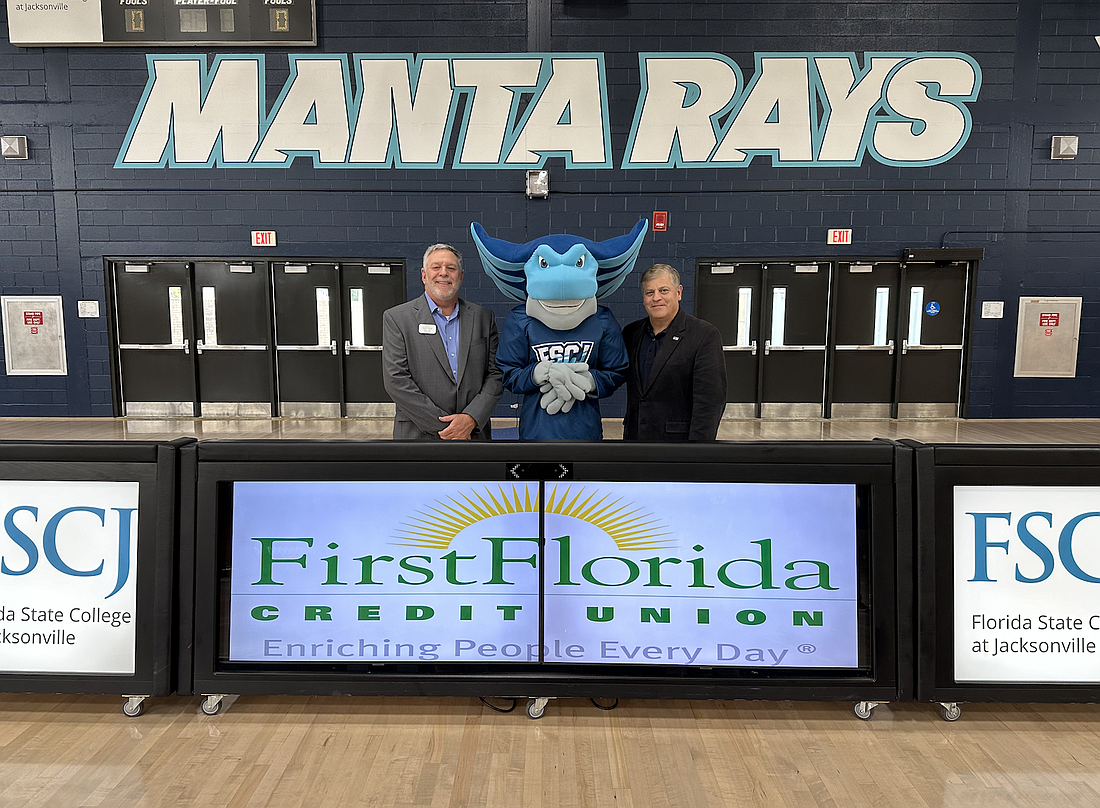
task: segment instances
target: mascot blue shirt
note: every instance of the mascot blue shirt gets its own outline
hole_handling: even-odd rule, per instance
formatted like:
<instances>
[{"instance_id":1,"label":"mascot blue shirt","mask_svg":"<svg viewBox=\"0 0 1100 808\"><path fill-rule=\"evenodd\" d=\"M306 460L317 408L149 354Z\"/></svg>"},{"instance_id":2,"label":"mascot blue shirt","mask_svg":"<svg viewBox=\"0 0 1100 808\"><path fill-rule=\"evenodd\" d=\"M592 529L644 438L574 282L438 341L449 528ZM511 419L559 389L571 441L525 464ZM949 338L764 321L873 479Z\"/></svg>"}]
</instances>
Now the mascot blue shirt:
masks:
<instances>
[{"instance_id":1,"label":"mascot blue shirt","mask_svg":"<svg viewBox=\"0 0 1100 808\"><path fill-rule=\"evenodd\" d=\"M620 329L610 311L596 303L616 290L634 266L649 222L641 220L629 233L600 242L569 235L550 235L519 245L489 236L478 222L471 225L471 232L486 271L505 294L523 304L510 311L501 333L497 357L505 389L525 396L520 413L519 437L525 440L602 440L602 426L598 399L611 395L624 381L629 360Z\"/></svg>"},{"instance_id":2,"label":"mascot blue shirt","mask_svg":"<svg viewBox=\"0 0 1100 808\"><path fill-rule=\"evenodd\" d=\"M628 356L619 326L609 309L601 306L578 326L567 332L552 329L527 314L523 304L511 310L503 326L496 360L503 373L503 384L509 391L524 395L520 416L519 437L524 440L585 440L602 438L602 424L598 399L609 396L624 382L628 363ZM568 413L549 414L540 405L540 386L533 379L535 366L542 361L565 363L586 363L595 383L594 394L576 402Z\"/></svg>"}]
</instances>

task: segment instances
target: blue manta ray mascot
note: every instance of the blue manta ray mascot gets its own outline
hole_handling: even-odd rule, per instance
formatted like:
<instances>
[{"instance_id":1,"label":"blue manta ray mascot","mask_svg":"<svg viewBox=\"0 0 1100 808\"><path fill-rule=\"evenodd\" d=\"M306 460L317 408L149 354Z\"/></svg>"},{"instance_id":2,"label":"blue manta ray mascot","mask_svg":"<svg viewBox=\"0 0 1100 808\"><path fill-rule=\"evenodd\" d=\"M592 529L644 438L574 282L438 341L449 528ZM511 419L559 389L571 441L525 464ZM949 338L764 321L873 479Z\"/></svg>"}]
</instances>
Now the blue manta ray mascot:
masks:
<instances>
[{"instance_id":1,"label":"blue manta ray mascot","mask_svg":"<svg viewBox=\"0 0 1100 808\"><path fill-rule=\"evenodd\" d=\"M470 228L485 269L504 294L522 303L510 312L503 327L497 357L506 390L524 395L518 432L522 440L602 440L602 426L598 400L612 394L624 381L629 360L619 326L609 309L596 303L616 290L632 270L649 223L643 219L627 234L601 242L568 235L549 235L520 245L490 237L476 221Z\"/></svg>"}]
</instances>

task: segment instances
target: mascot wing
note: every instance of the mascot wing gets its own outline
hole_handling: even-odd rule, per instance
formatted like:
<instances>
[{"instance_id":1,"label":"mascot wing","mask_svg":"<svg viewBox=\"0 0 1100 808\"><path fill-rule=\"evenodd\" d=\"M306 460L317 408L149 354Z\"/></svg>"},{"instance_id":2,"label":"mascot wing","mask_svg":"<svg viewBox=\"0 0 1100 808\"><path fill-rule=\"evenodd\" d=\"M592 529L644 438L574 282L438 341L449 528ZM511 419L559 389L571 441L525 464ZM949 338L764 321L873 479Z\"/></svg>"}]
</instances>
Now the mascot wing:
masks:
<instances>
[{"instance_id":1,"label":"mascot wing","mask_svg":"<svg viewBox=\"0 0 1100 808\"><path fill-rule=\"evenodd\" d=\"M475 222L470 227L476 247L484 267L501 291L514 300L522 303L527 299L524 263L533 251L533 247L524 257L519 255L526 245L517 245L503 240L490 237L479 223Z\"/></svg>"},{"instance_id":2,"label":"mascot wing","mask_svg":"<svg viewBox=\"0 0 1100 808\"><path fill-rule=\"evenodd\" d=\"M597 298L602 299L617 290L634 266L648 228L648 220L639 221L629 233L599 243L585 238L565 235L547 236L519 245L489 236L478 222L471 223L471 233L485 268L501 291L513 299L522 302L527 299L525 265L539 245L547 245L560 255L576 244L583 244L597 261Z\"/></svg>"},{"instance_id":3,"label":"mascot wing","mask_svg":"<svg viewBox=\"0 0 1100 808\"><path fill-rule=\"evenodd\" d=\"M597 298L603 299L618 289L633 268L641 248L643 240L648 228L648 220L643 219L638 222L628 234L602 242L589 244L589 248L599 265Z\"/></svg>"}]
</instances>

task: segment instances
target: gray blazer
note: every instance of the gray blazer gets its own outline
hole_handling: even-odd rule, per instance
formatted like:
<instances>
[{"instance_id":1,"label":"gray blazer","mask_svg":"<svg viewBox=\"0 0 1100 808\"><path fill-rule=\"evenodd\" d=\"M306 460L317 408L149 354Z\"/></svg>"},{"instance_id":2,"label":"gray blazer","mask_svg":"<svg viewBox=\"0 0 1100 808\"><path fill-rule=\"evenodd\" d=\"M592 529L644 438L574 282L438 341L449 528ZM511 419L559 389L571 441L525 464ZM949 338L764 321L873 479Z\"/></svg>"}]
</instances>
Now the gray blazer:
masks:
<instances>
[{"instance_id":1,"label":"gray blazer","mask_svg":"<svg viewBox=\"0 0 1100 808\"><path fill-rule=\"evenodd\" d=\"M459 299L459 333L458 382L453 379L440 334L420 332L420 324L436 326L424 294L388 310L383 314L383 345L382 360L385 389L396 405L393 436L395 440L438 439L438 433L448 425L438 417L464 412L474 418L478 425L470 439L491 439L490 415L502 395L501 373L496 364L498 335L493 314L487 309Z\"/></svg>"}]
</instances>

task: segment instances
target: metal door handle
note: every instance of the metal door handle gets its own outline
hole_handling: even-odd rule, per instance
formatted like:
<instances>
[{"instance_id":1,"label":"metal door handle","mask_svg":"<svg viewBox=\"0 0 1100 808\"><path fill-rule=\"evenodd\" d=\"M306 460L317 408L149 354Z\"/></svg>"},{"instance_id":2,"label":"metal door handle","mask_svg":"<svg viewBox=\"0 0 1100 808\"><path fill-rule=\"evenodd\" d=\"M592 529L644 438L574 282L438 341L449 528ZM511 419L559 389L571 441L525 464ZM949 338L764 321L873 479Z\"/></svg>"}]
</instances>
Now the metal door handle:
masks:
<instances>
[{"instance_id":1,"label":"metal door handle","mask_svg":"<svg viewBox=\"0 0 1100 808\"><path fill-rule=\"evenodd\" d=\"M887 351L891 356L894 352L894 342L891 340L884 345L839 345L835 346L836 350L841 351Z\"/></svg>"},{"instance_id":2,"label":"metal door handle","mask_svg":"<svg viewBox=\"0 0 1100 808\"><path fill-rule=\"evenodd\" d=\"M765 354L767 354L769 350L774 351L797 352L823 351L827 350L827 346L821 345L779 345L771 346L770 342L766 342Z\"/></svg>"},{"instance_id":3,"label":"metal door handle","mask_svg":"<svg viewBox=\"0 0 1100 808\"><path fill-rule=\"evenodd\" d=\"M379 352L383 350L383 345L374 345L352 346L348 340L345 340L344 345L344 350L346 355L350 355L354 351L358 351Z\"/></svg>"},{"instance_id":4,"label":"metal door handle","mask_svg":"<svg viewBox=\"0 0 1100 808\"><path fill-rule=\"evenodd\" d=\"M905 347L909 350L924 350L928 351L933 350L963 350L964 345L947 344L925 345L910 345L905 342ZM905 348L903 348L903 353L905 352Z\"/></svg>"},{"instance_id":5,"label":"metal door handle","mask_svg":"<svg viewBox=\"0 0 1100 808\"><path fill-rule=\"evenodd\" d=\"M754 339L749 345L723 345L723 351L730 352L734 352L749 351L754 357L757 353L757 343Z\"/></svg>"},{"instance_id":6,"label":"metal door handle","mask_svg":"<svg viewBox=\"0 0 1100 808\"><path fill-rule=\"evenodd\" d=\"M189 340L185 339L182 343L158 344L121 344L118 346L120 350L178 350L182 349L185 354L189 354Z\"/></svg>"},{"instance_id":7,"label":"metal door handle","mask_svg":"<svg viewBox=\"0 0 1100 808\"><path fill-rule=\"evenodd\" d=\"M268 350L268 345L230 344L206 345L201 339L196 342L196 353L200 355L206 351L264 351Z\"/></svg>"},{"instance_id":8,"label":"metal door handle","mask_svg":"<svg viewBox=\"0 0 1100 808\"><path fill-rule=\"evenodd\" d=\"M338 350L336 341L332 340L329 345L294 345L290 346L282 345L277 345L275 350L282 351L291 351L306 352L311 351L315 352L320 351L329 351L334 355L338 355Z\"/></svg>"},{"instance_id":9,"label":"metal door handle","mask_svg":"<svg viewBox=\"0 0 1100 808\"><path fill-rule=\"evenodd\" d=\"M770 354L771 344L771 340L766 340L764 347L764 355L767 356Z\"/></svg>"}]
</instances>

